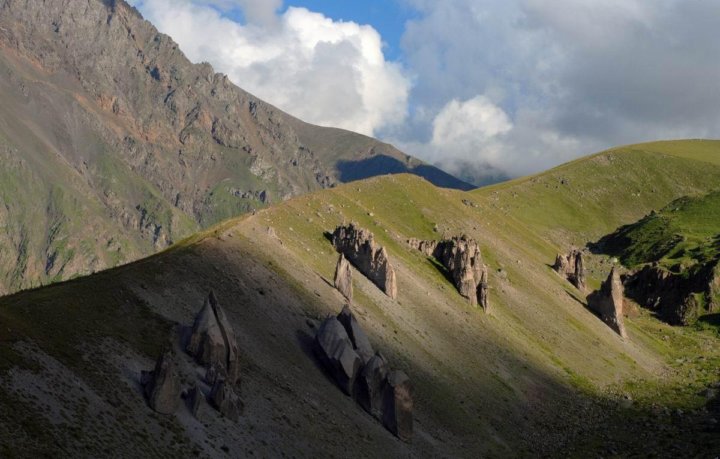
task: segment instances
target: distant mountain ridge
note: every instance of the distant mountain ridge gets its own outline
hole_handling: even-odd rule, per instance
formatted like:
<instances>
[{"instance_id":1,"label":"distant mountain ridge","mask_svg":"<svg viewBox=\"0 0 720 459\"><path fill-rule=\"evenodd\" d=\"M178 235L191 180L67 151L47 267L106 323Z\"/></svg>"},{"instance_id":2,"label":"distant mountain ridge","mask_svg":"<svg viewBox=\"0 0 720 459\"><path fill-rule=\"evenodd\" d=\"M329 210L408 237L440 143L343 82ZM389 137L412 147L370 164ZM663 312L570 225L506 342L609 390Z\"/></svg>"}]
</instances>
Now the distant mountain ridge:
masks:
<instances>
[{"instance_id":1,"label":"distant mountain ridge","mask_svg":"<svg viewBox=\"0 0 720 459\"><path fill-rule=\"evenodd\" d=\"M360 172L370 157L392 162L393 169L374 168L373 174L410 171L442 186L466 189L471 186L384 143L343 130L317 127L293 118L232 84L225 75L215 73L209 64L192 65L170 38L160 33L131 6L121 0L0 0L0 203L0 224L5 230L0 236L0 293L113 266L159 250L201 228L237 214L313 190L330 187Z\"/></svg>"}]
</instances>

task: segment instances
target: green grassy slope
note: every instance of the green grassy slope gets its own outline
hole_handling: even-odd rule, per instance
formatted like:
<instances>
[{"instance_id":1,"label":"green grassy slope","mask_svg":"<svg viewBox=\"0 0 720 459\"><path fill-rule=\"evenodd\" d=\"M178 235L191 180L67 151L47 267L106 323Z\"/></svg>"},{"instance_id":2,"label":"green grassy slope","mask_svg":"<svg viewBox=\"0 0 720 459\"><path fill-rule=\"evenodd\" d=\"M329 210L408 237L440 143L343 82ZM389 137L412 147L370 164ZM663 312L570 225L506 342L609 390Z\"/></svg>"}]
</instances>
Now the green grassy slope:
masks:
<instances>
[{"instance_id":1,"label":"green grassy slope","mask_svg":"<svg viewBox=\"0 0 720 459\"><path fill-rule=\"evenodd\" d=\"M683 197L673 201L658 212L654 212L635 223L624 226L601 240L602 249L607 253L617 256L625 266L634 267L644 263L657 262L666 268L676 268L688 269L697 264L705 264L717 259L720 251L717 238L720 233L720 191L715 191L705 195L690 197Z\"/></svg>"},{"instance_id":2,"label":"green grassy slope","mask_svg":"<svg viewBox=\"0 0 720 459\"><path fill-rule=\"evenodd\" d=\"M169 426L159 427L130 384L112 383L150 365L149 354L167 340L167 323L189 324L207 289L215 289L238 333L243 361L243 396L247 409L239 429L220 435L215 420L200 430L218 436L236 453L246 447L263 456L291 450L304 454L368 455L491 456L558 454L673 454L703 454L718 448L716 433L703 430L701 389L714 382L720 357L717 330L673 328L645 314L627 320L629 339L625 342L585 308L583 295L549 269L556 252L572 242L579 245L690 192L710 191L720 174L718 167L686 158L628 150L612 150L527 179L471 193L437 188L409 174L375 178L304 196L221 225L185 241L159 256L66 284L18 294L0 300L0 355L43 378L48 373L46 361L20 344L31 341L90 386L97 399L116 401L136 416L133 429L112 424L97 430L122 452L132 448L126 441L146 429L175 429L180 443L212 453L194 438L195 426L181 416L168 418ZM337 257L323 233L352 220L371 230L388 251L397 272L399 297L393 302L355 271L353 308L375 347L381 349L393 366L409 373L415 386L416 434L412 444L399 443L335 388L317 366L308 345L318 319L340 310L343 300L331 284ZM406 245L406 238L436 238L465 233L478 240L490 271L491 315L469 306L432 262ZM109 353L146 355L130 366L110 360L102 366L106 378L94 379L75 354L89 355L108 337L114 344ZM39 422L50 422L29 391L18 390L14 370L6 370L0 384L0 403L6 409L16 398L10 388L24 394L22 409L36 414ZM90 427L73 417L64 425L40 426L69 451L75 451L79 443L62 435L70 425L88 434ZM160 320L157 334L145 329L142 342L122 334L140 320ZM98 304L116 325L91 334ZM0 408L0 425L14 425L14 411ZM51 327L66 314L77 324L72 327ZM607 274L607 265L591 273L595 281Z\"/></svg>"}]
</instances>

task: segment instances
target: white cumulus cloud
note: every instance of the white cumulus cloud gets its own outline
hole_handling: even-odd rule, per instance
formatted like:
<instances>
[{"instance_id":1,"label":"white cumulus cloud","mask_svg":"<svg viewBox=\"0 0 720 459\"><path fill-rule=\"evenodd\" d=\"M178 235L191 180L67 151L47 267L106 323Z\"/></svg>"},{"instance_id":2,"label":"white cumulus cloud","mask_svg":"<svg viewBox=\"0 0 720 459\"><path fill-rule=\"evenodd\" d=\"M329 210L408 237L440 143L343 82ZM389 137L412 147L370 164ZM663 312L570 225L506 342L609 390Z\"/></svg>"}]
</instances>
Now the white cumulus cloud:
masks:
<instances>
[{"instance_id":1,"label":"white cumulus cloud","mask_svg":"<svg viewBox=\"0 0 720 459\"><path fill-rule=\"evenodd\" d=\"M410 82L399 64L385 59L381 37L374 28L352 22L336 21L303 8L290 7L280 16L275 13L281 4L278 0L264 2L256 0L138 0L134 3L158 29L172 37L191 60L210 62L217 70L227 74L234 83L257 96L308 122L347 129L373 136L378 129L401 124L406 120ZM221 13L233 8L241 8L247 20L245 24L235 22Z\"/></svg>"}]
</instances>

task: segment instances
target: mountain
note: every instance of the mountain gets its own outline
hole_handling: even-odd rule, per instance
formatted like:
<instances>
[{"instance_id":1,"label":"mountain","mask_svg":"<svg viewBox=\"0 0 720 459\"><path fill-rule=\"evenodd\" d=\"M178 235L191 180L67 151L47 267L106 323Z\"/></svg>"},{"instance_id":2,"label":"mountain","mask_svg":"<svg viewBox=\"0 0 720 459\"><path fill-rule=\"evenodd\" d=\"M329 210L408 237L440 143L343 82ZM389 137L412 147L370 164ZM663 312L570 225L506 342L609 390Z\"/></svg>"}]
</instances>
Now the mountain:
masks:
<instances>
[{"instance_id":1,"label":"mountain","mask_svg":"<svg viewBox=\"0 0 720 459\"><path fill-rule=\"evenodd\" d=\"M720 350L717 325L673 328L642 308L624 320L628 338L621 338L589 309L584 294L550 268L557 253L592 242L682 197L710 193L720 178L720 143L705 140L625 146L578 160L541 174L469 192L438 188L413 175L382 176L304 195L222 223L182 241L158 255L94 275L0 298L0 433L0 455L145 456L407 456L490 457L525 456L704 456L719 450L715 401ZM396 274L397 297L393 299L354 268L352 310L373 347L395 368L406 372L412 384L414 431L410 442L402 442L341 391L314 352L314 336L327 314L338 314L346 299L332 286L338 256L328 236L338 226L352 221L374 234L374 247L382 246ZM179 344L212 289L237 337L243 410L236 423L211 409L199 423L183 405L170 415L157 414L146 405L140 384L141 370L150 370L163 349L174 346L178 361L189 366L191 359ZM451 274L436 259L409 245L408 240L437 240L463 235L477 241L488 275L489 308L486 314L457 292ZM585 253L589 288L597 288L613 266L609 255ZM194 369L180 381L185 389L204 376Z\"/></svg>"},{"instance_id":2,"label":"mountain","mask_svg":"<svg viewBox=\"0 0 720 459\"><path fill-rule=\"evenodd\" d=\"M223 219L304 193L359 178L387 173L412 172L443 186L467 189L471 186L388 145L371 138L346 131L315 126L300 121L233 85L226 76L214 72L209 64L192 65L170 38L160 33L125 1L91 0L0 0L0 201L0 226L0 292L8 292L110 267L148 255Z\"/></svg>"}]
</instances>

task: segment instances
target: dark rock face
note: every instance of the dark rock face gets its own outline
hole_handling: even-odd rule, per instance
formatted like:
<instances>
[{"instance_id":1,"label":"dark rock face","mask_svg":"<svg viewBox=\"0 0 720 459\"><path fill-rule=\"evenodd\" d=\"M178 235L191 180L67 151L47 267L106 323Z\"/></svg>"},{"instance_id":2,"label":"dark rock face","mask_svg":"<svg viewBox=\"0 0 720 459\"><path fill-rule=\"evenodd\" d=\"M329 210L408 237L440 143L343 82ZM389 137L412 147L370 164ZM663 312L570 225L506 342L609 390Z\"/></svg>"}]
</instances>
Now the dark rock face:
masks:
<instances>
[{"instance_id":1,"label":"dark rock face","mask_svg":"<svg viewBox=\"0 0 720 459\"><path fill-rule=\"evenodd\" d=\"M600 290L595 292L588 296L588 305L592 310L596 312L605 323L622 337L626 339L627 335L624 325L623 316L624 291L618 270L614 266L607 279L602 285Z\"/></svg>"},{"instance_id":2,"label":"dark rock face","mask_svg":"<svg viewBox=\"0 0 720 459\"><path fill-rule=\"evenodd\" d=\"M149 406L158 413L165 414L173 414L177 408L180 397L180 383L176 371L172 353L168 351L161 355L157 361L154 370L149 372L143 371L141 377L141 383L143 387L144 394Z\"/></svg>"},{"instance_id":3,"label":"dark rock face","mask_svg":"<svg viewBox=\"0 0 720 459\"><path fill-rule=\"evenodd\" d=\"M383 408L383 423L385 427L403 441L411 441L413 430L413 418L412 414L413 408L412 388L408 376L402 371L394 370L387 376L385 390Z\"/></svg>"},{"instance_id":4,"label":"dark rock face","mask_svg":"<svg viewBox=\"0 0 720 459\"><path fill-rule=\"evenodd\" d=\"M339 256L338 262L336 268L334 280L334 284L337 289L348 301L352 301L352 296L353 292L352 287L352 272L350 264L342 253Z\"/></svg>"},{"instance_id":5,"label":"dark rock face","mask_svg":"<svg viewBox=\"0 0 720 459\"><path fill-rule=\"evenodd\" d=\"M699 312L693 293L702 291L704 287L701 280L676 274L657 266L646 266L637 272L630 275L627 281L628 296L636 300L640 305L656 312L661 319L673 325L687 325L695 319Z\"/></svg>"},{"instance_id":6,"label":"dark rock face","mask_svg":"<svg viewBox=\"0 0 720 459\"><path fill-rule=\"evenodd\" d=\"M243 404L239 397L234 390L232 386L222 379L218 379L213 386L208 398L210 402L222 415L235 422L237 422L244 409Z\"/></svg>"},{"instance_id":7,"label":"dark rock face","mask_svg":"<svg viewBox=\"0 0 720 459\"><path fill-rule=\"evenodd\" d=\"M347 394L353 397L362 408L381 422L390 431L404 441L409 441L412 435L413 418L412 414L413 404L410 381L406 374L400 371L390 371L386 359L379 353L374 353L367 337L347 305L337 317L328 317L320 326L317 332L315 350L318 358L340 388Z\"/></svg>"},{"instance_id":8,"label":"dark rock face","mask_svg":"<svg viewBox=\"0 0 720 459\"><path fill-rule=\"evenodd\" d=\"M208 409L207 402L205 396L199 387L196 385L189 389L186 395L185 400L186 405L191 414L197 419L201 421L207 419Z\"/></svg>"},{"instance_id":9,"label":"dark rock face","mask_svg":"<svg viewBox=\"0 0 720 459\"><path fill-rule=\"evenodd\" d=\"M412 238L407 241L410 246L429 256L433 256L446 268L452 279L455 286L460 294L469 300L472 305L481 305L487 313L489 304L488 297L488 269L483 263L478 243L464 235L463 236L441 241L424 241Z\"/></svg>"},{"instance_id":10,"label":"dark rock face","mask_svg":"<svg viewBox=\"0 0 720 459\"><path fill-rule=\"evenodd\" d=\"M707 302L708 312L717 312L720 308L720 263L717 263L710 272L707 283Z\"/></svg>"},{"instance_id":11,"label":"dark rock face","mask_svg":"<svg viewBox=\"0 0 720 459\"><path fill-rule=\"evenodd\" d=\"M389 260L386 249L375 242L373 235L370 231L360 228L352 222L349 226L338 226L332 234L332 242L337 251L343 254L354 266L392 299L397 298L397 285L395 272Z\"/></svg>"},{"instance_id":12,"label":"dark rock face","mask_svg":"<svg viewBox=\"0 0 720 459\"><path fill-rule=\"evenodd\" d=\"M349 338L352 343L353 347L362 360L365 365L373 356L374 352L367 336L360 326L356 318L350 309L350 305L345 305L340 313L337 317L337 319L342 325L346 331Z\"/></svg>"},{"instance_id":13,"label":"dark rock face","mask_svg":"<svg viewBox=\"0 0 720 459\"><path fill-rule=\"evenodd\" d=\"M585 291L586 287L586 276L582 252L576 249L572 249L567 255L558 254L553 268L557 273L564 277L577 288L582 291Z\"/></svg>"},{"instance_id":14,"label":"dark rock face","mask_svg":"<svg viewBox=\"0 0 720 459\"><path fill-rule=\"evenodd\" d=\"M357 380L356 399L366 412L382 422L386 381L388 373L387 362L378 352L365 365Z\"/></svg>"},{"instance_id":15,"label":"dark rock face","mask_svg":"<svg viewBox=\"0 0 720 459\"><path fill-rule=\"evenodd\" d=\"M319 327L316 337L316 353L323 364L340 388L348 395L352 395L356 378L362 365L362 360L356 352L350 339L343 325L334 317L328 317Z\"/></svg>"},{"instance_id":16,"label":"dark rock face","mask_svg":"<svg viewBox=\"0 0 720 459\"><path fill-rule=\"evenodd\" d=\"M239 356L237 342L234 332L223 310L220 306L214 292L210 292L203 307L196 317L192 329L192 334L186 348L187 352L194 357L199 364L206 366L209 372L214 371L220 376L234 386L240 380Z\"/></svg>"}]
</instances>

